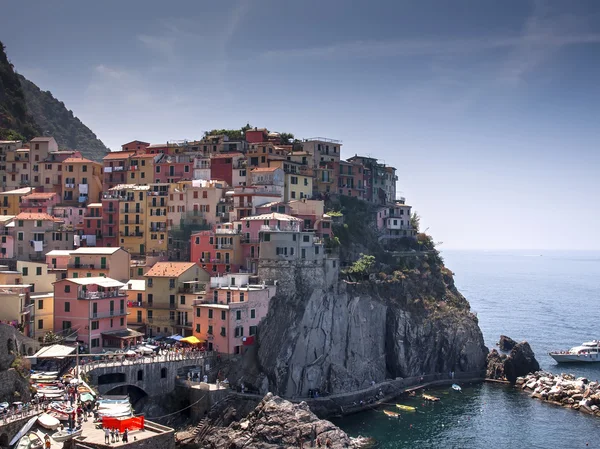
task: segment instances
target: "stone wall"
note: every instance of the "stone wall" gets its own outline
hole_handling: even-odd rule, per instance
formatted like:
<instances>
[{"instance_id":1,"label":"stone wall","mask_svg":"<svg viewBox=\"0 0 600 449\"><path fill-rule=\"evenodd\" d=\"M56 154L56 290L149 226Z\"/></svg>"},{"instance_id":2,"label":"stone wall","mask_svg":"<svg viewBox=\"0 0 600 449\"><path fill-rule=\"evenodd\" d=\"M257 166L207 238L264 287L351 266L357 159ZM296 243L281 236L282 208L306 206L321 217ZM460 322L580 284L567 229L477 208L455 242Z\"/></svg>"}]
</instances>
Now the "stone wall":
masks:
<instances>
[{"instance_id":1,"label":"stone wall","mask_svg":"<svg viewBox=\"0 0 600 449\"><path fill-rule=\"evenodd\" d=\"M124 364L120 366L111 364L107 366L102 365L86 370L89 377L90 383L97 387L100 394L107 394L109 391L118 387L131 385L139 388L145 392L148 396L159 396L171 392L175 389L175 384L178 369L193 366L202 366L206 363L206 359L202 358L197 359L175 360L150 363L142 363ZM99 377L108 374L125 374L125 381L105 384L99 384ZM142 380L138 380L138 372L142 371ZM164 378L163 376L163 369L166 370Z\"/></svg>"},{"instance_id":2,"label":"stone wall","mask_svg":"<svg viewBox=\"0 0 600 449\"><path fill-rule=\"evenodd\" d=\"M5 424L1 420L0 423L0 441L0 448L8 447L8 444L27 422L31 419L31 415L22 418Z\"/></svg>"},{"instance_id":3,"label":"stone wall","mask_svg":"<svg viewBox=\"0 0 600 449\"><path fill-rule=\"evenodd\" d=\"M127 445L128 449L175 449L175 431L171 428L148 421L146 421L144 432L153 432L156 434L149 438L134 440L135 432L132 432ZM105 449L112 446L99 443L94 443L86 441L79 442L75 440L75 448L80 449Z\"/></svg>"}]
</instances>

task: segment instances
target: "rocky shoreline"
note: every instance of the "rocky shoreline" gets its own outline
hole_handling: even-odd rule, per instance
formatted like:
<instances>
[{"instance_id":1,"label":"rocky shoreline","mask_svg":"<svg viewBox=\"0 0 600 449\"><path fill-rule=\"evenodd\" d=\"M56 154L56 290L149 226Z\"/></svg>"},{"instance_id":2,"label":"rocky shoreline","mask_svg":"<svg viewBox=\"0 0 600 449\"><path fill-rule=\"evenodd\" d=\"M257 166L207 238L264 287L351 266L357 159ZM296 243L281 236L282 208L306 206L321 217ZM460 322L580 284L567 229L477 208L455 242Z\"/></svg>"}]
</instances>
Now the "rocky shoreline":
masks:
<instances>
[{"instance_id":1,"label":"rocky shoreline","mask_svg":"<svg viewBox=\"0 0 600 449\"><path fill-rule=\"evenodd\" d=\"M596 416L600 417L600 385L598 381L590 381L586 378L582 377L576 378L572 375L568 374L564 374L557 375L542 371L538 371L516 379L516 385L523 390L531 393L531 397L568 408L581 411Z\"/></svg>"}]
</instances>

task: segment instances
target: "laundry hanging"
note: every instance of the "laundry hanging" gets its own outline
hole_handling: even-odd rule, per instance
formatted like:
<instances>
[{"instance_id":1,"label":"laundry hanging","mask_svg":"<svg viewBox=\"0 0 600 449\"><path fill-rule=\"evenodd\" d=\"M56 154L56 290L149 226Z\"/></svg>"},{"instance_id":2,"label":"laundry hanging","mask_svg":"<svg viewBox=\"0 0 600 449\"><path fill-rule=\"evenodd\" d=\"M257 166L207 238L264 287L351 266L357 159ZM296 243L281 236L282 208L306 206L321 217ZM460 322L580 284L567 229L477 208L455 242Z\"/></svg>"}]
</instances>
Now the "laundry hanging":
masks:
<instances>
[{"instance_id":1,"label":"laundry hanging","mask_svg":"<svg viewBox=\"0 0 600 449\"><path fill-rule=\"evenodd\" d=\"M43 251L43 241L34 241L34 251L39 252Z\"/></svg>"}]
</instances>

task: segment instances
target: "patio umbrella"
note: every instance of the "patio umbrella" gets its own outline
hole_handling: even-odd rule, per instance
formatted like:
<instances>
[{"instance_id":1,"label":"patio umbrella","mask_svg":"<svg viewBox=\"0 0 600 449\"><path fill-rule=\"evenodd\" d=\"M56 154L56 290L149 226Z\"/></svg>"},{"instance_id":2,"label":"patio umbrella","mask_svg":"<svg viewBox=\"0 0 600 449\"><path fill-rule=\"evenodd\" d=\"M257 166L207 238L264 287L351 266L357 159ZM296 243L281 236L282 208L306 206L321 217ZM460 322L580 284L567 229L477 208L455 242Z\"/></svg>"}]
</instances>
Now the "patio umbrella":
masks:
<instances>
[{"instance_id":1,"label":"patio umbrella","mask_svg":"<svg viewBox=\"0 0 600 449\"><path fill-rule=\"evenodd\" d=\"M179 341L182 342L192 344L199 344L203 342L196 337L194 336L188 336L190 337L183 338Z\"/></svg>"}]
</instances>

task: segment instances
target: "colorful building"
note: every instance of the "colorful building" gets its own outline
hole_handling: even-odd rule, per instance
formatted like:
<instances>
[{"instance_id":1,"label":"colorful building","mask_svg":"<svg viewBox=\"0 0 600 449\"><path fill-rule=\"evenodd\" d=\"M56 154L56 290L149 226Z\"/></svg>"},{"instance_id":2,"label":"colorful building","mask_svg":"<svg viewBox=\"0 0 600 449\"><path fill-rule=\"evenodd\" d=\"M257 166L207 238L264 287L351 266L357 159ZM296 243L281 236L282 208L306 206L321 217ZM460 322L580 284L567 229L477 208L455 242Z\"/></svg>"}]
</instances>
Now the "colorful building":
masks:
<instances>
[{"instance_id":1,"label":"colorful building","mask_svg":"<svg viewBox=\"0 0 600 449\"><path fill-rule=\"evenodd\" d=\"M198 232L191 235L191 256L190 260L211 274L212 276L238 272L244 266L244 259L241 244L241 235L239 231L233 227L233 223L225 223L212 230Z\"/></svg>"},{"instance_id":2,"label":"colorful building","mask_svg":"<svg viewBox=\"0 0 600 449\"><path fill-rule=\"evenodd\" d=\"M169 154L164 154L154 162L154 182L159 183L172 183L184 180L191 180L193 175L193 169L194 163L192 157L186 154L177 154L173 155ZM147 183L151 181L146 181Z\"/></svg>"},{"instance_id":3,"label":"colorful building","mask_svg":"<svg viewBox=\"0 0 600 449\"><path fill-rule=\"evenodd\" d=\"M248 274L231 274L221 277L211 278L210 285L210 290L194 302L193 324L194 334L199 339L207 342L208 349L227 354L240 354L244 352L245 348L253 344L260 320L266 316L271 298L276 295L276 287L272 285L264 285L257 282L253 284Z\"/></svg>"},{"instance_id":4,"label":"colorful building","mask_svg":"<svg viewBox=\"0 0 600 449\"><path fill-rule=\"evenodd\" d=\"M14 227L15 226L14 219L16 215L0 215L0 263L2 259L12 259L14 256L14 247L15 249L14 234L15 234Z\"/></svg>"},{"instance_id":5,"label":"colorful building","mask_svg":"<svg viewBox=\"0 0 600 449\"><path fill-rule=\"evenodd\" d=\"M407 237L412 238L416 238L416 230L412 228L411 217L411 206L399 202L384 208L380 208L377 213L377 227L381 232L384 239L393 239Z\"/></svg>"},{"instance_id":6,"label":"colorful building","mask_svg":"<svg viewBox=\"0 0 600 449\"><path fill-rule=\"evenodd\" d=\"M234 184L234 172L236 172L237 177L240 178L240 171L243 171L243 178L245 178L246 163L244 154L237 152L226 152L228 153L214 154L212 155L210 163L210 179L217 180L224 180L228 185L233 186L239 185L239 182Z\"/></svg>"},{"instance_id":7,"label":"colorful building","mask_svg":"<svg viewBox=\"0 0 600 449\"><path fill-rule=\"evenodd\" d=\"M146 281L143 279L131 279L120 289L127 294L127 305L128 309L127 324L128 327L145 334L147 333L145 316L147 307L146 288Z\"/></svg>"},{"instance_id":8,"label":"colorful building","mask_svg":"<svg viewBox=\"0 0 600 449\"><path fill-rule=\"evenodd\" d=\"M332 233L332 218L324 212L324 202L320 200L310 200L304 199L302 200L289 202L290 212L289 214L303 221L303 229L312 231L319 237L331 237Z\"/></svg>"},{"instance_id":9,"label":"colorful building","mask_svg":"<svg viewBox=\"0 0 600 449\"><path fill-rule=\"evenodd\" d=\"M75 246L84 246L88 247L103 246L102 223L103 219L102 212L102 203L89 203L86 207L85 215L83 216L82 223L74 228L79 232L79 245L75 244Z\"/></svg>"},{"instance_id":10,"label":"colorful building","mask_svg":"<svg viewBox=\"0 0 600 449\"><path fill-rule=\"evenodd\" d=\"M67 278L100 277L100 276L115 279L121 282L125 282L129 279L130 255L126 250L118 247L82 247L70 252L67 267Z\"/></svg>"},{"instance_id":11,"label":"colorful building","mask_svg":"<svg viewBox=\"0 0 600 449\"><path fill-rule=\"evenodd\" d=\"M192 335L192 304L203 291L210 278L209 274L192 262L158 262L143 276L146 280L146 315L144 323L147 327L147 336L171 335L177 333L184 336Z\"/></svg>"},{"instance_id":12,"label":"colorful building","mask_svg":"<svg viewBox=\"0 0 600 449\"><path fill-rule=\"evenodd\" d=\"M45 252L55 249L73 249L73 231L65 230L63 221L45 213L20 213L15 217L14 254L19 260L45 261Z\"/></svg>"},{"instance_id":13,"label":"colorful building","mask_svg":"<svg viewBox=\"0 0 600 449\"><path fill-rule=\"evenodd\" d=\"M7 191L5 191L0 193L0 212L4 215L16 215L20 213L20 203L22 197L30 194L35 190L30 187L25 187Z\"/></svg>"},{"instance_id":14,"label":"colorful building","mask_svg":"<svg viewBox=\"0 0 600 449\"><path fill-rule=\"evenodd\" d=\"M68 278L57 281L54 285L54 332L59 333L64 336L77 335L77 340L86 345L91 353L97 353L107 349L120 349L141 339L142 334L128 330L126 321L127 313L126 293L121 290L124 284L114 279L103 277L88 277L84 278Z\"/></svg>"},{"instance_id":15,"label":"colorful building","mask_svg":"<svg viewBox=\"0 0 600 449\"><path fill-rule=\"evenodd\" d=\"M69 157L62 162L63 180L63 187L62 202L69 204L78 204L83 205L89 201L96 202L100 200L100 195L103 189L102 182L102 164L83 158Z\"/></svg>"},{"instance_id":16,"label":"colorful building","mask_svg":"<svg viewBox=\"0 0 600 449\"><path fill-rule=\"evenodd\" d=\"M59 200L59 195L55 192L34 192L29 194L28 194L21 197L20 212L39 213L46 213L52 215L53 211Z\"/></svg>"}]
</instances>

